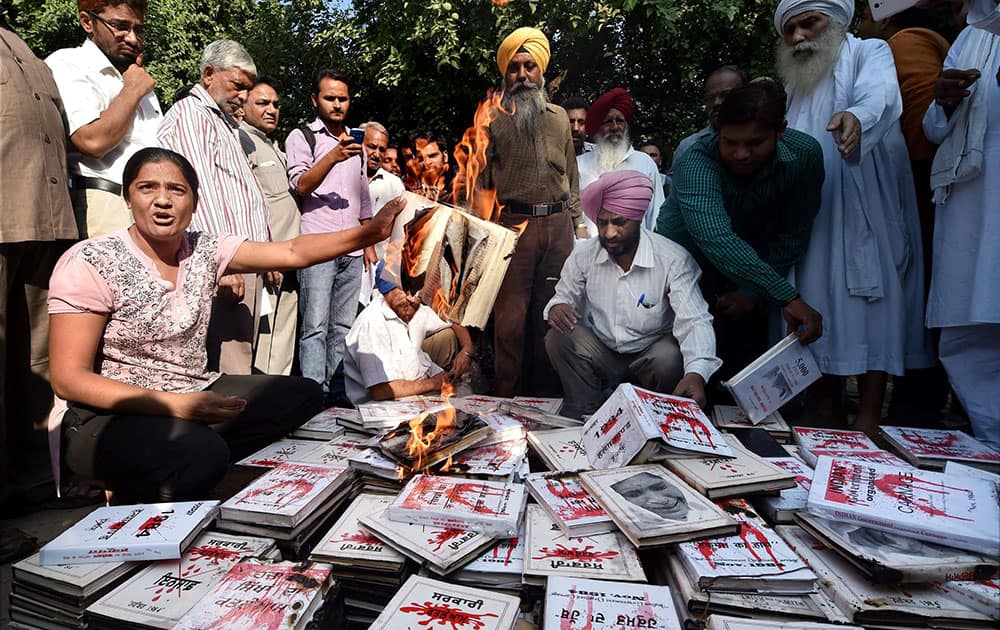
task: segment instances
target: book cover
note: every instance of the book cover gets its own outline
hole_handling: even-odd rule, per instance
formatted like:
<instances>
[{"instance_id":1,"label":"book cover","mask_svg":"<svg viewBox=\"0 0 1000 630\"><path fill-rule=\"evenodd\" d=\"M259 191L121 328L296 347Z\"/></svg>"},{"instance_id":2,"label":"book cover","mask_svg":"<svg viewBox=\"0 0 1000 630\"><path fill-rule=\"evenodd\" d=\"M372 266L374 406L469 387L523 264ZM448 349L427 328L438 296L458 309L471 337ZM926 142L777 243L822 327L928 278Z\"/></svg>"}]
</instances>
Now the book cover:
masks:
<instances>
[{"instance_id":1,"label":"book cover","mask_svg":"<svg viewBox=\"0 0 1000 630\"><path fill-rule=\"evenodd\" d=\"M802 458L808 465L815 467L820 457L829 457L896 466L901 467L909 467L908 463L888 451L880 449L870 450L855 450L818 449L801 451Z\"/></svg>"},{"instance_id":2,"label":"book cover","mask_svg":"<svg viewBox=\"0 0 1000 630\"><path fill-rule=\"evenodd\" d=\"M518 484L425 475L421 474L413 477L389 508L389 518L394 521L423 524L441 527L478 531L499 538L508 538L517 535L526 502L527 495L523 485Z\"/></svg>"},{"instance_id":3,"label":"book cover","mask_svg":"<svg viewBox=\"0 0 1000 630\"><path fill-rule=\"evenodd\" d=\"M406 468L385 456L376 448L364 448L359 451L348 456L348 463L350 468L361 473L366 473L385 480L398 481L403 480L408 473Z\"/></svg>"},{"instance_id":4,"label":"book cover","mask_svg":"<svg viewBox=\"0 0 1000 630\"><path fill-rule=\"evenodd\" d=\"M546 582L543 630L610 630L635 629L676 630L681 629L670 591L666 586L658 586L559 576L552 576Z\"/></svg>"},{"instance_id":5,"label":"book cover","mask_svg":"<svg viewBox=\"0 0 1000 630\"><path fill-rule=\"evenodd\" d=\"M272 468L282 463L293 461L300 461L318 447L318 443L314 440L298 439L281 439L265 447L236 463L239 466L261 467Z\"/></svg>"},{"instance_id":6,"label":"book cover","mask_svg":"<svg viewBox=\"0 0 1000 630\"><path fill-rule=\"evenodd\" d=\"M510 477L519 469L525 457L527 449L527 442L523 438L481 446L476 446L461 452L454 456L450 465L446 466L447 472L471 475L482 475L494 477Z\"/></svg>"},{"instance_id":7,"label":"book cover","mask_svg":"<svg viewBox=\"0 0 1000 630\"><path fill-rule=\"evenodd\" d=\"M355 499L339 519L312 550L310 559L339 564L362 564L393 565L401 568L405 560L403 554L388 546L361 526L360 519L384 513L394 497L385 495L362 494Z\"/></svg>"},{"instance_id":8,"label":"book cover","mask_svg":"<svg viewBox=\"0 0 1000 630\"><path fill-rule=\"evenodd\" d=\"M587 455L593 467L599 469L615 468L633 463L644 463L649 456L659 448L667 452L690 455L732 457L732 451L694 400L656 393L623 382L584 425L582 434Z\"/></svg>"},{"instance_id":9,"label":"book cover","mask_svg":"<svg viewBox=\"0 0 1000 630\"><path fill-rule=\"evenodd\" d=\"M491 591L447 583L421 576L411 576L404 584L371 626L370 630L411 630L437 628L441 630L511 630L519 616L520 598Z\"/></svg>"},{"instance_id":10,"label":"book cover","mask_svg":"<svg viewBox=\"0 0 1000 630\"><path fill-rule=\"evenodd\" d=\"M216 532L207 532L202 534L182 556L179 561L167 560L154 562L86 609L89 614L111 619L119 623L128 623L143 627L170 628L226 575L230 569L244 558L265 553L275 546L271 539L232 535Z\"/></svg>"},{"instance_id":11,"label":"book cover","mask_svg":"<svg viewBox=\"0 0 1000 630\"><path fill-rule=\"evenodd\" d=\"M984 480L948 476L942 473L841 459L821 457L816 468L807 504L808 512L827 518L855 522L877 530L1000 557L1000 508L997 485Z\"/></svg>"},{"instance_id":12,"label":"book cover","mask_svg":"<svg viewBox=\"0 0 1000 630\"><path fill-rule=\"evenodd\" d=\"M992 473L977 467L967 465L952 461L945 463L944 473L949 475L966 476L993 481L1000 484L1000 474Z\"/></svg>"},{"instance_id":13,"label":"book cover","mask_svg":"<svg viewBox=\"0 0 1000 630\"><path fill-rule=\"evenodd\" d=\"M285 463L274 467L224 503L221 508L222 519L287 527L294 527L305 520L324 499L336 491L349 477L348 467L321 466L293 463Z\"/></svg>"},{"instance_id":14,"label":"book cover","mask_svg":"<svg viewBox=\"0 0 1000 630\"><path fill-rule=\"evenodd\" d=\"M615 531L617 528L611 518L592 495L583 487L577 475L550 472L529 474L524 480L529 492L566 535L581 534L595 534Z\"/></svg>"},{"instance_id":15,"label":"book cover","mask_svg":"<svg viewBox=\"0 0 1000 630\"><path fill-rule=\"evenodd\" d=\"M676 547L678 557L699 588L716 591L747 591L771 593L791 593L802 594L815 591L816 576L799 556L756 514L748 503L741 499L727 499L718 503L723 510L735 516L740 523L740 529L737 535L706 538L680 543Z\"/></svg>"},{"instance_id":16,"label":"book cover","mask_svg":"<svg viewBox=\"0 0 1000 630\"><path fill-rule=\"evenodd\" d=\"M88 598L124 575L139 568L142 564L135 562L106 562L86 564L66 564L43 566L39 563L39 552L13 564L13 582L34 585L44 589L68 595L75 598L84 599Z\"/></svg>"},{"instance_id":17,"label":"book cover","mask_svg":"<svg viewBox=\"0 0 1000 630\"><path fill-rule=\"evenodd\" d=\"M790 435L791 429L778 410L766 416L756 423L751 422L748 416L740 407L733 405L714 405L712 411L712 420L716 427L722 429L757 427L766 430L770 433L785 436Z\"/></svg>"},{"instance_id":18,"label":"book cover","mask_svg":"<svg viewBox=\"0 0 1000 630\"><path fill-rule=\"evenodd\" d=\"M936 589L960 603L994 620L1000 620L1000 579L988 579L976 581L958 581L932 584Z\"/></svg>"},{"instance_id":19,"label":"book cover","mask_svg":"<svg viewBox=\"0 0 1000 630\"><path fill-rule=\"evenodd\" d=\"M590 469L591 465L586 453L582 437L582 430L578 427L536 431L528 432L528 442L549 469L553 471L564 472L574 472Z\"/></svg>"},{"instance_id":20,"label":"book cover","mask_svg":"<svg viewBox=\"0 0 1000 630\"><path fill-rule=\"evenodd\" d=\"M513 440L523 440L526 436L526 432L522 423L513 417L499 413L480 413L479 419L487 425L492 431L490 436L477 445L484 446L491 444Z\"/></svg>"},{"instance_id":21,"label":"book cover","mask_svg":"<svg viewBox=\"0 0 1000 630\"><path fill-rule=\"evenodd\" d=\"M768 461L755 455L745 448L734 435L721 436L729 446L735 458L709 457L672 459L665 462L666 466L690 485L706 496L713 499L731 496L742 496L749 493L790 488L795 486L795 475Z\"/></svg>"},{"instance_id":22,"label":"book cover","mask_svg":"<svg viewBox=\"0 0 1000 630\"><path fill-rule=\"evenodd\" d=\"M306 454L295 459L297 463L339 467L349 466L349 461L351 457L366 449L359 442L341 437L326 442L318 443L318 446Z\"/></svg>"},{"instance_id":23,"label":"book cover","mask_svg":"<svg viewBox=\"0 0 1000 630\"><path fill-rule=\"evenodd\" d=\"M388 509L377 514L361 517L359 521L363 528L373 533L381 540L403 554L419 562L427 561L438 573L447 574L473 559L486 549L494 544L496 538L482 533L461 529L395 522L388 518Z\"/></svg>"},{"instance_id":24,"label":"book cover","mask_svg":"<svg viewBox=\"0 0 1000 630\"><path fill-rule=\"evenodd\" d=\"M586 536L566 536L555 522L537 505L529 505L526 517L526 543L524 571L526 575L547 576L588 577L621 581L644 582L646 577L636 551L620 533L616 532Z\"/></svg>"},{"instance_id":25,"label":"book cover","mask_svg":"<svg viewBox=\"0 0 1000 630\"><path fill-rule=\"evenodd\" d=\"M819 577L819 583L824 591L854 623L866 625L880 621L892 620L893 625L924 623L947 627L956 620L984 621L988 618L944 596L929 585L914 584L903 587L873 584L834 551L820 544L807 533L795 526L778 526L777 531L808 564Z\"/></svg>"},{"instance_id":26,"label":"book cover","mask_svg":"<svg viewBox=\"0 0 1000 630\"><path fill-rule=\"evenodd\" d=\"M423 414L435 412L448 408L450 405L447 400L441 397L419 396L399 400L371 402L359 404L357 409L364 427L378 429L395 427L402 422L406 422Z\"/></svg>"},{"instance_id":27,"label":"book cover","mask_svg":"<svg viewBox=\"0 0 1000 630\"><path fill-rule=\"evenodd\" d=\"M99 507L40 549L39 563L44 566L67 564L82 564L136 560L178 559L189 543L215 516L218 506L218 501L197 501L138 505Z\"/></svg>"},{"instance_id":28,"label":"book cover","mask_svg":"<svg viewBox=\"0 0 1000 630\"><path fill-rule=\"evenodd\" d=\"M345 430L341 420L345 420L356 425L360 423L360 416L356 410L336 407L331 407L321 412L301 425L297 430L292 433L292 437L299 437L311 439L330 440L343 434Z\"/></svg>"},{"instance_id":29,"label":"book cover","mask_svg":"<svg viewBox=\"0 0 1000 630\"><path fill-rule=\"evenodd\" d=\"M891 584L980 579L994 576L997 572L997 561L978 554L865 527L854 522L828 519L804 512L797 514L795 519L803 529L848 560L875 583Z\"/></svg>"},{"instance_id":30,"label":"book cover","mask_svg":"<svg viewBox=\"0 0 1000 630\"><path fill-rule=\"evenodd\" d=\"M773 523L783 523L787 524L793 522L793 514L798 511L805 510L813 472L811 468L797 458L791 457L769 458L770 462L795 476L796 487L782 490L778 496L766 496L758 497L756 501L764 515Z\"/></svg>"},{"instance_id":31,"label":"book cover","mask_svg":"<svg viewBox=\"0 0 1000 630\"><path fill-rule=\"evenodd\" d=\"M525 526L523 523L519 537L500 540L482 554L461 568L463 573L515 575L519 578L523 572L525 548Z\"/></svg>"},{"instance_id":32,"label":"book cover","mask_svg":"<svg viewBox=\"0 0 1000 630\"><path fill-rule=\"evenodd\" d=\"M289 630L303 628L325 597L330 575L330 566L320 563L266 562L247 560L234 565L214 588L186 614L182 617L174 628L178 630L205 630L211 628L246 628L273 630Z\"/></svg>"},{"instance_id":33,"label":"book cover","mask_svg":"<svg viewBox=\"0 0 1000 630\"><path fill-rule=\"evenodd\" d=\"M470 414L474 414L485 415L495 410L500 403L510 400L505 398L481 395L472 395L468 396L451 398L450 402L455 408Z\"/></svg>"},{"instance_id":34,"label":"book cover","mask_svg":"<svg viewBox=\"0 0 1000 630\"><path fill-rule=\"evenodd\" d=\"M723 384L753 423L757 424L764 418L777 410L820 377L820 370L808 346L801 344L793 332Z\"/></svg>"},{"instance_id":35,"label":"book cover","mask_svg":"<svg viewBox=\"0 0 1000 630\"><path fill-rule=\"evenodd\" d=\"M867 435L860 431L841 430L805 427L794 427L793 431L795 439L801 450L864 451L881 450Z\"/></svg>"},{"instance_id":36,"label":"book cover","mask_svg":"<svg viewBox=\"0 0 1000 630\"><path fill-rule=\"evenodd\" d=\"M1000 467L1000 453L966 433L955 430L944 430L890 426L880 427L881 434L912 464L941 469L948 460L984 465L995 469Z\"/></svg>"},{"instance_id":37,"label":"book cover","mask_svg":"<svg viewBox=\"0 0 1000 630\"><path fill-rule=\"evenodd\" d=\"M529 406L549 414L558 415L561 409L563 402L562 398L531 397L523 396L517 396L513 398L513 402L522 405Z\"/></svg>"},{"instance_id":38,"label":"book cover","mask_svg":"<svg viewBox=\"0 0 1000 630\"><path fill-rule=\"evenodd\" d=\"M580 478L585 488L589 490L634 545L641 547L678 542L714 535L736 534L738 521L708 499L695 491L678 477L659 465L649 464L615 469L580 472Z\"/></svg>"}]
</instances>

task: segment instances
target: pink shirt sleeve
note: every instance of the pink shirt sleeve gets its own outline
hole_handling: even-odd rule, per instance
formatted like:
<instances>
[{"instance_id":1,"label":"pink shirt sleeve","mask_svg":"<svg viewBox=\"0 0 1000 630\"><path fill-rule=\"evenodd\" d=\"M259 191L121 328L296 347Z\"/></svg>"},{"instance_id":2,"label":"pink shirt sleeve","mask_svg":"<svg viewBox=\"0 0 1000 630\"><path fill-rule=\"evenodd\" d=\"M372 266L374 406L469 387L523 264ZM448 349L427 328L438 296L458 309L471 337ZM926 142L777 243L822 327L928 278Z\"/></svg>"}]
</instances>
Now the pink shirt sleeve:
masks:
<instances>
[{"instance_id":1,"label":"pink shirt sleeve","mask_svg":"<svg viewBox=\"0 0 1000 630\"><path fill-rule=\"evenodd\" d=\"M224 275L226 275L229 264L239 248L248 238L244 236L234 235L225 235L220 237L219 245L216 252L217 266L217 281Z\"/></svg>"},{"instance_id":2,"label":"pink shirt sleeve","mask_svg":"<svg viewBox=\"0 0 1000 630\"><path fill-rule=\"evenodd\" d=\"M113 296L110 288L94 267L79 257L79 247L73 247L60 258L49 281L48 312L52 314L71 313L89 313L110 314L113 308Z\"/></svg>"}]
</instances>

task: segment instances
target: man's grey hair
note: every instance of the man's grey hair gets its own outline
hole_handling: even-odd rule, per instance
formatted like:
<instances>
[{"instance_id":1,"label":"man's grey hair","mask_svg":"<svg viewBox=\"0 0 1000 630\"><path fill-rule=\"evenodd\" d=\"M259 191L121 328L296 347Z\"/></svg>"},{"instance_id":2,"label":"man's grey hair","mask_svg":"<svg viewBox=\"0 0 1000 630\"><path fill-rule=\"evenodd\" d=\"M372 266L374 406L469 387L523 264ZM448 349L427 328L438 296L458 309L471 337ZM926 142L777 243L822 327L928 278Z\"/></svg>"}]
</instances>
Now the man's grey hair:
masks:
<instances>
[{"instance_id":1,"label":"man's grey hair","mask_svg":"<svg viewBox=\"0 0 1000 630\"><path fill-rule=\"evenodd\" d=\"M371 128L383 134L388 138L389 134L386 128L381 124L375 121L369 121L361 124L359 128L364 131L367 131L367 129Z\"/></svg>"},{"instance_id":2,"label":"man's grey hair","mask_svg":"<svg viewBox=\"0 0 1000 630\"><path fill-rule=\"evenodd\" d=\"M251 80L257 80L257 68L252 58L242 45L234 40L215 40L207 46L202 54L199 68L202 75L207 67L211 66L217 70L227 70L234 67L244 71L250 76Z\"/></svg>"}]
</instances>

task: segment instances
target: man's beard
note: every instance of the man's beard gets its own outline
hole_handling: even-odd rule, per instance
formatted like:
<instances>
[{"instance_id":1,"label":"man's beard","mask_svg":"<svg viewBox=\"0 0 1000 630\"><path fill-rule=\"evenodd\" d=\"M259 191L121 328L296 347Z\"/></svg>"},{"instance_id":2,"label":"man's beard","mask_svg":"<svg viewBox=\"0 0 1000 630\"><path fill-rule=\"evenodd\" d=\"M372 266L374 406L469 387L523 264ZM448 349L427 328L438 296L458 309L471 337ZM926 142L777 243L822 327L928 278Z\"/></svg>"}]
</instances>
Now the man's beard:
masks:
<instances>
[{"instance_id":1,"label":"man's beard","mask_svg":"<svg viewBox=\"0 0 1000 630\"><path fill-rule=\"evenodd\" d=\"M598 175L610 172L617 170L625 158L630 146L630 139L627 128L621 134L620 138L612 141L607 134L599 136L595 139L593 151L594 159L596 163Z\"/></svg>"},{"instance_id":2,"label":"man's beard","mask_svg":"<svg viewBox=\"0 0 1000 630\"><path fill-rule=\"evenodd\" d=\"M539 85L521 81L505 90L502 101L504 108L511 113L515 127L520 135L524 137L535 137L540 129L541 117L546 107L546 99L543 80Z\"/></svg>"},{"instance_id":3,"label":"man's beard","mask_svg":"<svg viewBox=\"0 0 1000 630\"><path fill-rule=\"evenodd\" d=\"M832 20L826 30L814 41L800 43L794 46L790 46L779 40L776 50L776 66L779 74L787 86L793 90L806 93L810 92L824 80L837 62L840 48L847 31L847 27ZM811 51L811 54L795 56L796 51Z\"/></svg>"}]
</instances>

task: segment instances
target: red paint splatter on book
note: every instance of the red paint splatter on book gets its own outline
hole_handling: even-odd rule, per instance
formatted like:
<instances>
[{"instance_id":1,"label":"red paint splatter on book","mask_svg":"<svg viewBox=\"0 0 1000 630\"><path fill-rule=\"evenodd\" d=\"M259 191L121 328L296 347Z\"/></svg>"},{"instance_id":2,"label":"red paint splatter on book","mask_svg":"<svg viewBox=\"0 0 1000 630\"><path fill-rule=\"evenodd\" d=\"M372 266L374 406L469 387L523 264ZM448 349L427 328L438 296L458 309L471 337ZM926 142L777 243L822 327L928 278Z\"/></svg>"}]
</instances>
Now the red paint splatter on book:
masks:
<instances>
[{"instance_id":1,"label":"red paint splatter on book","mask_svg":"<svg viewBox=\"0 0 1000 630\"><path fill-rule=\"evenodd\" d=\"M451 630L458 630L466 628L470 630L481 630L487 626L485 619L499 617L494 613L474 613L455 608L445 603L433 603L426 600L423 604L412 602L408 605L400 607L400 612L417 614L421 618L416 622L418 626L430 627L435 626L451 626Z\"/></svg>"},{"instance_id":2,"label":"red paint splatter on book","mask_svg":"<svg viewBox=\"0 0 1000 630\"><path fill-rule=\"evenodd\" d=\"M677 425L682 431L685 426L690 431L699 444L707 444L715 450L716 446L709 430L702 421L683 412L679 413L675 412L669 412L666 417L659 425L660 430L666 435L670 433Z\"/></svg>"},{"instance_id":3,"label":"red paint splatter on book","mask_svg":"<svg viewBox=\"0 0 1000 630\"><path fill-rule=\"evenodd\" d=\"M587 609L584 626L575 626L575 617L579 615L579 612L575 610L576 598L576 585L571 585L569 595L569 600L565 610L566 616L560 619L560 623L559 630L593 630L593 599L589 597L586 598Z\"/></svg>"},{"instance_id":4,"label":"red paint splatter on book","mask_svg":"<svg viewBox=\"0 0 1000 630\"><path fill-rule=\"evenodd\" d=\"M359 544L382 545L382 542L376 537L366 531L360 530L362 531L350 532L343 532L338 542L351 542Z\"/></svg>"},{"instance_id":5,"label":"red paint splatter on book","mask_svg":"<svg viewBox=\"0 0 1000 630\"><path fill-rule=\"evenodd\" d=\"M206 546L193 547L187 552L193 560L203 559L213 564L218 564L222 561L230 562L237 561L244 555L243 551L214 546Z\"/></svg>"},{"instance_id":6,"label":"red paint splatter on book","mask_svg":"<svg viewBox=\"0 0 1000 630\"><path fill-rule=\"evenodd\" d=\"M974 519L957 516L935 507L930 502L929 498L915 496L918 491L928 494L946 496L953 493L948 490L952 490L963 493L969 493L968 489L950 486L925 480L908 473L883 475L874 480L875 487L898 501L905 502L914 508L931 516L939 516L964 521L973 521Z\"/></svg>"},{"instance_id":7,"label":"red paint splatter on book","mask_svg":"<svg viewBox=\"0 0 1000 630\"><path fill-rule=\"evenodd\" d=\"M557 515L564 521L571 521L589 518L597 518L606 516L606 512L600 506L575 479L569 480L551 478L546 480L546 488L554 496L563 502L556 506Z\"/></svg>"},{"instance_id":8,"label":"red paint splatter on book","mask_svg":"<svg viewBox=\"0 0 1000 630\"><path fill-rule=\"evenodd\" d=\"M314 481L299 478L282 481L262 488L251 490L237 500L237 503L251 502L255 498L275 495L279 496L272 504L279 508L287 506L307 496L314 489Z\"/></svg>"},{"instance_id":9,"label":"red paint splatter on book","mask_svg":"<svg viewBox=\"0 0 1000 630\"><path fill-rule=\"evenodd\" d=\"M450 541L466 533L465 530L455 529L447 529L443 530L432 530L431 537L427 539L428 544L435 545L433 549L434 552L440 551L443 546Z\"/></svg>"},{"instance_id":10,"label":"red paint splatter on book","mask_svg":"<svg viewBox=\"0 0 1000 630\"><path fill-rule=\"evenodd\" d=\"M560 559L585 562L603 562L604 560L613 558L619 555L619 552L611 550L605 551L598 551L592 544L582 548L576 547L567 547L562 544L557 544L554 550L547 547L542 547L538 550L541 555L532 557L536 560L547 559Z\"/></svg>"},{"instance_id":11,"label":"red paint splatter on book","mask_svg":"<svg viewBox=\"0 0 1000 630\"><path fill-rule=\"evenodd\" d=\"M763 532L751 522L741 518L740 537L744 542L747 550L756 560L761 561L761 556L757 553L755 548L747 538L752 535L765 550L775 567L779 570L784 570L784 566L776 557L773 552L770 541L764 532Z\"/></svg>"}]
</instances>

